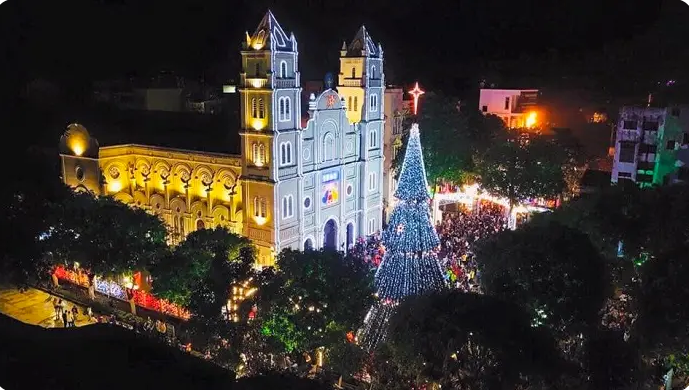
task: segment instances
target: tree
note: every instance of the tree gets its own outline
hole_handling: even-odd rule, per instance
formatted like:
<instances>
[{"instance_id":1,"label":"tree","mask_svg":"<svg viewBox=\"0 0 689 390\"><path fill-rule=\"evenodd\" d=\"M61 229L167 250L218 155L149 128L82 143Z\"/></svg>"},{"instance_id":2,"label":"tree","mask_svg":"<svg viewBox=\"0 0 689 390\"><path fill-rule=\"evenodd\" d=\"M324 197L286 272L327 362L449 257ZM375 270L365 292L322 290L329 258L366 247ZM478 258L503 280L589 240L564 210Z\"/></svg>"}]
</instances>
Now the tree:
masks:
<instances>
[{"instance_id":1,"label":"tree","mask_svg":"<svg viewBox=\"0 0 689 390\"><path fill-rule=\"evenodd\" d=\"M168 256L157 261L151 269L154 292L160 297L192 309L195 314L209 318L218 317L229 296L230 288L233 283L243 282L252 276L255 259L254 249L250 240L232 233L224 227L214 229L202 229L190 233L182 243Z\"/></svg>"},{"instance_id":2,"label":"tree","mask_svg":"<svg viewBox=\"0 0 689 390\"><path fill-rule=\"evenodd\" d=\"M378 301L372 306L362 329L360 342L367 350L373 350L378 342L384 339L388 320L394 310L394 306L406 297L443 289L445 285L442 271L435 251L440 243L437 233L430 220L428 203L429 197L418 125L414 125L411 130L395 196L399 201L392 212L388 225L383 233L383 241L386 251L375 277L375 285Z\"/></svg>"},{"instance_id":3,"label":"tree","mask_svg":"<svg viewBox=\"0 0 689 390\"><path fill-rule=\"evenodd\" d=\"M529 224L515 231L503 232L483 243L477 252L481 285L486 293L520 305L531 314L535 325L543 325L551 329L566 346L574 337L588 332L600 323L598 314L610 292L605 261L585 234L555 222L541 224Z\"/></svg>"},{"instance_id":4,"label":"tree","mask_svg":"<svg viewBox=\"0 0 689 390\"><path fill-rule=\"evenodd\" d=\"M0 201L4 206L0 212L0 220L2 227L2 240L0 240L0 280L21 285L37 281L48 275L53 265L52 258L47 255L46 237L49 232L54 215L59 207L70 200L73 194L59 179L59 175L53 164L49 164L46 157L35 153L23 153L16 161L22 161L23 169L8 169L0 193Z\"/></svg>"},{"instance_id":5,"label":"tree","mask_svg":"<svg viewBox=\"0 0 689 390\"><path fill-rule=\"evenodd\" d=\"M541 136L533 135L528 138L511 136L497 142L484 153L477 156L477 170L482 188L491 194L508 199L510 203L510 209L520 202L535 198L553 198L559 196L565 188L564 176L562 167L567 160L563 151L556 143Z\"/></svg>"},{"instance_id":6,"label":"tree","mask_svg":"<svg viewBox=\"0 0 689 390\"><path fill-rule=\"evenodd\" d=\"M108 196L94 197L88 193L81 192L73 195L61 206L59 211L52 214L47 241L50 252L56 261L64 263L78 262L80 266L98 275L110 276L147 268L167 252L167 229L159 218L139 208L133 208Z\"/></svg>"},{"instance_id":7,"label":"tree","mask_svg":"<svg viewBox=\"0 0 689 390\"><path fill-rule=\"evenodd\" d=\"M280 253L277 260L278 271L273 279L264 287L259 288L259 315L264 335L278 342L283 352L310 351L320 347L328 347L344 341L347 333L354 330L360 325L373 298L372 279L370 267L360 258L326 250L301 252L287 249Z\"/></svg>"},{"instance_id":8,"label":"tree","mask_svg":"<svg viewBox=\"0 0 689 390\"><path fill-rule=\"evenodd\" d=\"M486 116L475 110L460 110L458 106L458 100L436 93L427 93L423 102L423 107L415 120L423 130L422 136L423 142L423 155L426 166L427 180L434 186L444 181L460 184L471 181L475 174L473 159L474 153L483 151L490 144L494 138L498 137L506 131L503 122L497 117L490 115ZM397 154L392 164L399 177L404 158L405 152ZM406 149L410 134L406 134L403 138L403 146L402 151ZM408 122L407 127L412 125Z\"/></svg>"},{"instance_id":9,"label":"tree","mask_svg":"<svg viewBox=\"0 0 689 390\"><path fill-rule=\"evenodd\" d=\"M565 367L552 339L544 329L532 327L530 315L517 306L489 296L463 293L456 290L409 298L403 302L390 320L389 337L386 342L391 351L390 358L401 369L405 376L414 378L415 384L436 383L445 388L464 390L510 388L527 384L533 385L557 379Z\"/></svg>"}]
</instances>

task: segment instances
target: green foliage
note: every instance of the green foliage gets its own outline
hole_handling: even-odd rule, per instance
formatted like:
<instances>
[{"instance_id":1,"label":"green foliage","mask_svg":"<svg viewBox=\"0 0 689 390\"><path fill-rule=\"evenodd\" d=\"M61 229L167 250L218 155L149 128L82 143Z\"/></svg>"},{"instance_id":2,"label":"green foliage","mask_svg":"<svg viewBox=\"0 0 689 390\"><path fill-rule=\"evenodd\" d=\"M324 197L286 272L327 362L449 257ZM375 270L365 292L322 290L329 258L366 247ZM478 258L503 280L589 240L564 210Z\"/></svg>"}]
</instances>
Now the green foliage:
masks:
<instances>
[{"instance_id":1,"label":"green foliage","mask_svg":"<svg viewBox=\"0 0 689 390\"><path fill-rule=\"evenodd\" d=\"M23 165L23 170L8 169L0 190L0 201L3 205L0 215L0 224L3 238L0 242L0 280L21 285L37 281L48 275L53 263L52 258L47 253L45 234L50 231L52 216L55 209L71 198L72 192L60 182L57 170L40 155L26 154L19 159Z\"/></svg>"},{"instance_id":2,"label":"green foliage","mask_svg":"<svg viewBox=\"0 0 689 390\"><path fill-rule=\"evenodd\" d=\"M468 389L514 388L518 385L535 384L558 377L564 366L552 339L543 329L533 328L530 323L530 315L517 306L488 296L464 293L454 290L411 298L402 303L391 320L387 345L390 360L394 362L397 372L401 378L411 378L417 385L430 382L438 382L443 388Z\"/></svg>"},{"instance_id":3,"label":"green foliage","mask_svg":"<svg viewBox=\"0 0 689 390\"><path fill-rule=\"evenodd\" d=\"M352 379L355 374L360 373L367 363L369 359L369 354L358 345L354 343L349 342L343 338L340 342L332 344L326 352L325 361L329 369L343 376L343 379L348 381Z\"/></svg>"},{"instance_id":4,"label":"green foliage","mask_svg":"<svg viewBox=\"0 0 689 390\"><path fill-rule=\"evenodd\" d=\"M262 329L265 334L279 341L284 351L309 351L322 346L327 347L344 339L346 332L356 330L362 322L368 308L373 302L372 276L369 266L361 259L331 251L308 251L304 252L285 250L279 256L277 262L278 272L259 289L259 314L263 323Z\"/></svg>"},{"instance_id":5,"label":"green foliage","mask_svg":"<svg viewBox=\"0 0 689 390\"><path fill-rule=\"evenodd\" d=\"M156 295L190 308L200 315L212 317L218 315L222 306L226 304L232 283L243 282L252 276L255 258L254 249L250 240L232 233L223 227L214 229L203 229L193 232L166 257L155 263L151 270L154 280L153 287Z\"/></svg>"},{"instance_id":6,"label":"green foliage","mask_svg":"<svg viewBox=\"0 0 689 390\"><path fill-rule=\"evenodd\" d=\"M498 141L484 153L477 156L477 170L482 188L491 194L507 198L513 206L521 201L533 198L553 198L559 196L565 188L563 167L568 160L567 153L554 141L538 135L530 135L528 139L523 138L509 137Z\"/></svg>"},{"instance_id":7,"label":"green foliage","mask_svg":"<svg viewBox=\"0 0 689 390\"><path fill-rule=\"evenodd\" d=\"M598 313L610 291L605 262L586 235L576 230L554 222L542 224L529 224L515 231L503 232L483 243L477 252L477 259L481 273L481 283L486 293L515 303L532 313L542 312L545 317L541 320L559 336L564 335L578 335L597 323Z\"/></svg>"},{"instance_id":8,"label":"green foliage","mask_svg":"<svg viewBox=\"0 0 689 390\"><path fill-rule=\"evenodd\" d=\"M165 255L167 248L167 230L161 220L139 208L132 208L110 197L94 197L90 194L81 192L75 194L61 206L60 210L52 215L50 237L47 241L51 253L57 261L65 263L76 261L84 268L99 275L112 276L138 269L145 269L160 257Z\"/></svg>"},{"instance_id":9,"label":"green foliage","mask_svg":"<svg viewBox=\"0 0 689 390\"><path fill-rule=\"evenodd\" d=\"M415 120L419 123L425 167L428 181L431 186L443 181L461 184L471 180L475 174L475 168L473 160L475 153L484 151L492 142L494 138L501 137L506 130L502 121L494 116L485 116L478 111L470 110L459 111L458 100L435 93L427 93L423 102L423 107ZM401 168L408 138L408 134L402 138L403 145L393 161L393 165L398 175ZM405 128L410 128L410 122Z\"/></svg>"}]
</instances>

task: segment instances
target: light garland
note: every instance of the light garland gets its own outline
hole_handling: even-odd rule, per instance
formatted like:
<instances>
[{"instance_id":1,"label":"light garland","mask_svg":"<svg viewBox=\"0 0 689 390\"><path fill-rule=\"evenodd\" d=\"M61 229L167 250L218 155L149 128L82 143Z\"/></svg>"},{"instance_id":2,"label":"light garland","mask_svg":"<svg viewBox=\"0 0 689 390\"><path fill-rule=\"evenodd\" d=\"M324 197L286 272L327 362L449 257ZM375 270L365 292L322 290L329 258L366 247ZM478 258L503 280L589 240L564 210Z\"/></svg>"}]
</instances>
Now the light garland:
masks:
<instances>
[{"instance_id":1,"label":"light garland","mask_svg":"<svg viewBox=\"0 0 689 390\"><path fill-rule=\"evenodd\" d=\"M387 249L375 276L376 297L378 300L369 311L359 332L360 343L369 350L373 350L378 343L385 338L388 322L398 304L404 298L446 288L446 283L436 252L441 242L430 219L429 204L430 199L420 141L418 124L413 123L395 196L399 200L390 216L390 221L382 236L383 245Z\"/></svg>"}]
</instances>

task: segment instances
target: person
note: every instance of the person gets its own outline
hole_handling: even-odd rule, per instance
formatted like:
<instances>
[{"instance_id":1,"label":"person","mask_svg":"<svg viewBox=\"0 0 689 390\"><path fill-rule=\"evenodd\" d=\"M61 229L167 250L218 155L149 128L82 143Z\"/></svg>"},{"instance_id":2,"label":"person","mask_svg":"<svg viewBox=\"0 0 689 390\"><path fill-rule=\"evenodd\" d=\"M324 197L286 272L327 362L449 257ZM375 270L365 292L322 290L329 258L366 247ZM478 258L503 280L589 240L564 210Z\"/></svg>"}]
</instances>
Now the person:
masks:
<instances>
[{"instance_id":1,"label":"person","mask_svg":"<svg viewBox=\"0 0 689 390\"><path fill-rule=\"evenodd\" d=\"M93 319L93 313L91 308L89 307L88 306L85 310L85 313L89 321L92 321Z\"/></svg>"},{"instance_id":2,"label":"person","mask_svg":"<svg viewBox=\"0 0 689 390\"><path fill-rule=\"evenodd\" d=\"M65 327L67 328L72 326L73 321L73 317L71 311L67 310L65 312Z\"/></svg>"},{"instance_id":3,"label":"person","mask_svg":"<svg viewBox=\"0 0 689 390\"><path fill-rule=\"evenodd\" d=\"M143 326L144 331L149 332L151 332L152 331L154 326L153 322L150 317L147 317L147 318Z\"/></svg>"},{"instance_id":4,"label":"person","mask_svg":"<svg viewBox=\"0 0 689 390\"><path fill-rule=\"evenodd\" d=\"M60 302L58 298L56 297L54 297L52 301L53 301L53 304L55 312L55 320L57 321L59 320L61 316L60 307Z\"/></svg>"},{"instance_id":5,"label":"person","mask_svg":"<svg viewBox=\"0 0 689 390\"><path fill-rule=\"evenodd\" d=\"M78 309L76 305L74 306L73 306L71 311L72 313L73 321L75 324L78 318Z\"/></svg>"},{"instance_id":6,"label":"person","mask_svg":"<svg viewBox=\"0 0 689 390\"><path fill-rule=\"evenodd\" d=\"M68 319L68 312L63 309L61 309L61 314L63 323L63 327L66 328L69 326Z\"/></svg>"}]
</instances>

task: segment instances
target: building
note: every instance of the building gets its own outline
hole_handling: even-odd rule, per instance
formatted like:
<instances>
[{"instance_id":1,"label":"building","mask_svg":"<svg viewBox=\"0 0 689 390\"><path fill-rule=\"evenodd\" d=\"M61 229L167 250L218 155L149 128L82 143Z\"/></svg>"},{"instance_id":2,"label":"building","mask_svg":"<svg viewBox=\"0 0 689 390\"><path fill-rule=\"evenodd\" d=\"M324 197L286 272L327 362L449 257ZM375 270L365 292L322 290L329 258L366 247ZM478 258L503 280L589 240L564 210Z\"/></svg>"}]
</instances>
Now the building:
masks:
<instances>
[{"instance_id":1,"label":"building","mask_svg":"<svg viewBox=\"0 0 689 390\"><path fill-rule=\"evenodd\" d=\"M536 126L542 122L543 111L537 108L539 91L535 89L523 90L489 89L480 89L479 104L479 110L485 114L492 114L501 118L509 128L530 128Z\"/></svg>"},{"instance_id":2,"label":"building","mask_svg":"<svg viewBox=\"0 0 689 390\"><path fill-rule=\"evenodd\" d=\"M623 107L620 111L615 134L615 143L611 182L618 183L626 180L634 182L643 187L654 185L666 184L677 171L677 152L682 144L686 144L688 139L685 134L689 128L689 110L678 107Z\"/></svg>"},{"instance_id":3,"label":"building","mask_svg":"<svg viewBox=\"0 0 689 390\"><path fill-rule=\"evenodd\" d=\"M395 179L395 173L393 169L393 162L397 155L401 150L403 146L402 139L404 132L404 121L410 112L410 100L404 100L405 91L400 87L392 87L388 86L385 90L384 107L385 122L383 142L384 148L383 153L385 157L383 179L383 188L384 222L387 222L387 217L394 207L396 199L393 195L397 187L397 183Z\"/></svg>"},{"instance_id":4,"label":"building","mask_svg":"<svg viewBox=\"0 0 689 390\"><path fill-rule=\"evenodd\" d=\"M70 125L61 140L60 151L64 181L74 188L108 195L161 216L171 229L172 239L177 241L193 230L222 226L248 237L256 244L260 265L273 265L275 254L285 248L302 249L326 247L336 249L349 248L357 237L377 232L382 226L383 158L382 148L384 87L383 53L380 45L375 45L363 26L352 41L341 50L341 73L356 77L340 77L339 93L330 89L309 98L307 126L301 126L302 109L297 39L293 34L287 35L269 11L252 35L247 34L241 54L242 64L239 87L241 152L237 154L209 152L140 144L115 145L102 148L81 125ZM346 102L349 96L358 96L357 121L351 122Z\"/></svg>"}]
</instances>

